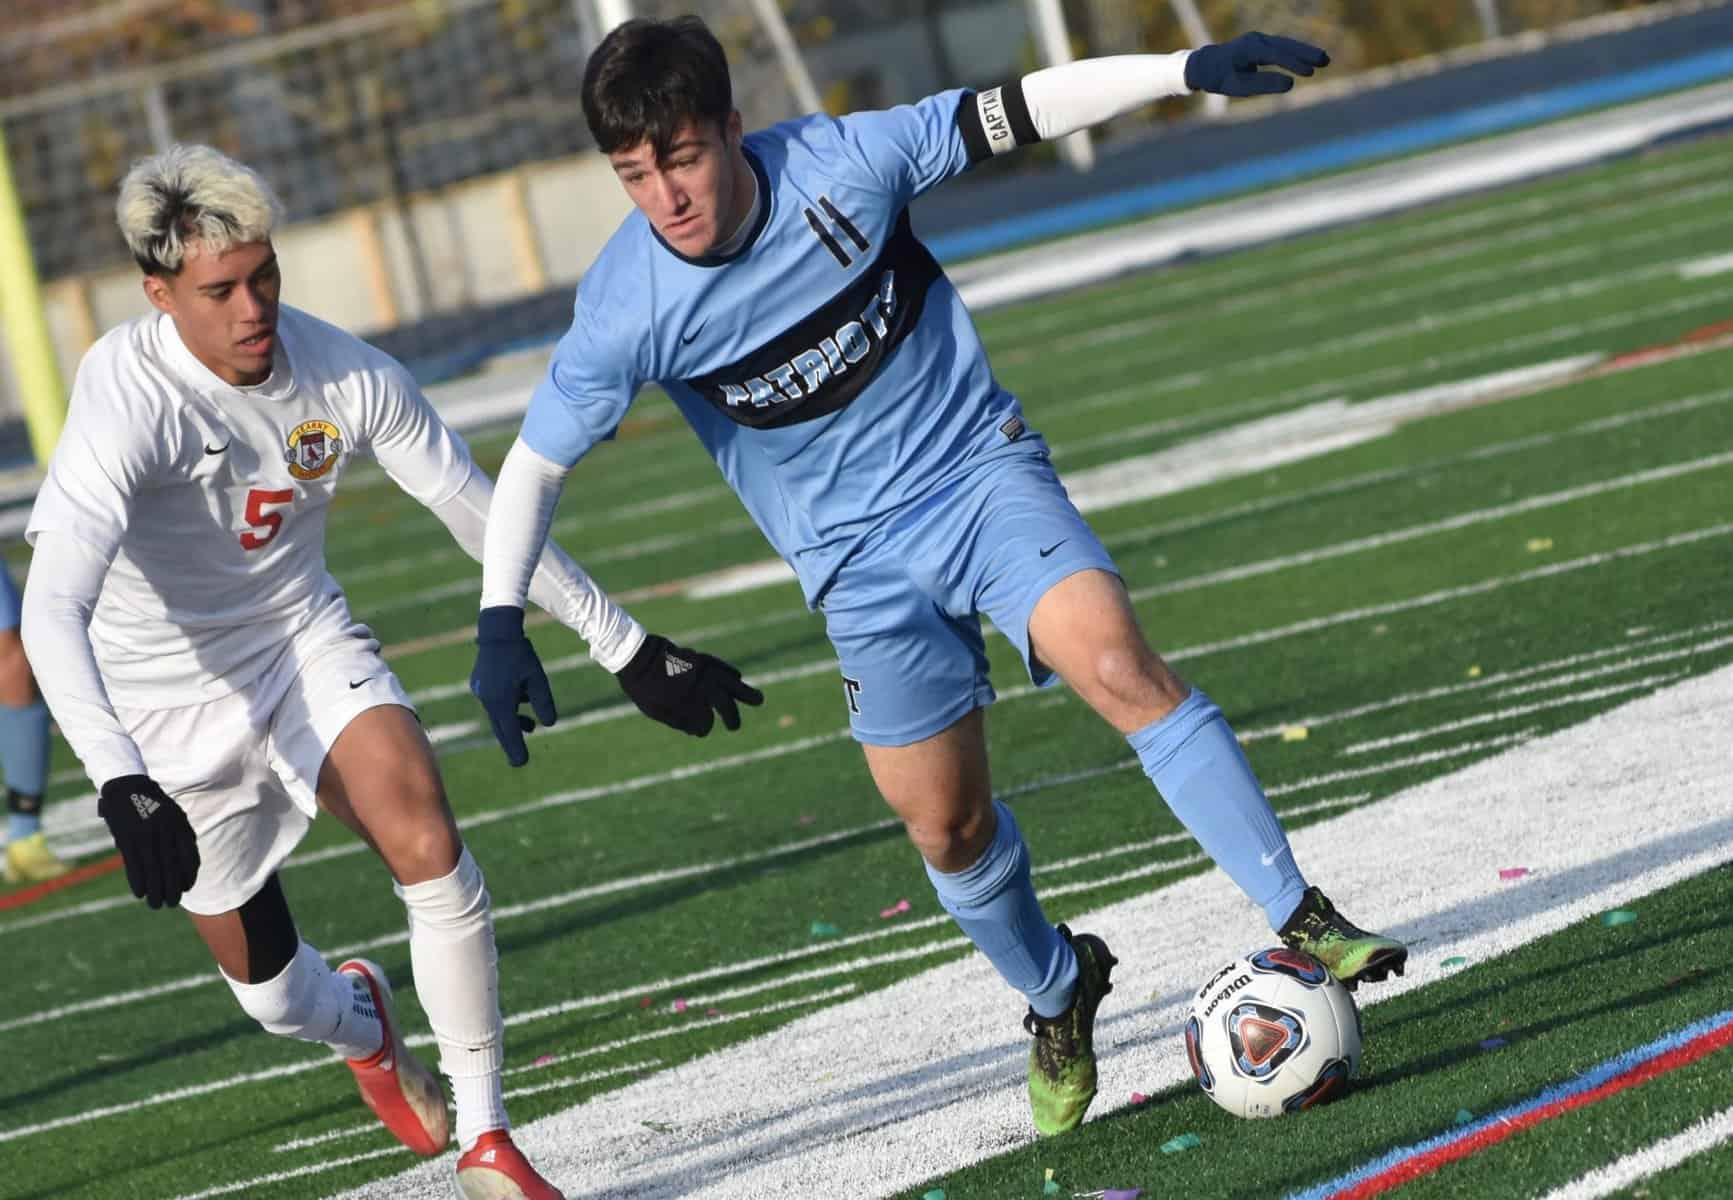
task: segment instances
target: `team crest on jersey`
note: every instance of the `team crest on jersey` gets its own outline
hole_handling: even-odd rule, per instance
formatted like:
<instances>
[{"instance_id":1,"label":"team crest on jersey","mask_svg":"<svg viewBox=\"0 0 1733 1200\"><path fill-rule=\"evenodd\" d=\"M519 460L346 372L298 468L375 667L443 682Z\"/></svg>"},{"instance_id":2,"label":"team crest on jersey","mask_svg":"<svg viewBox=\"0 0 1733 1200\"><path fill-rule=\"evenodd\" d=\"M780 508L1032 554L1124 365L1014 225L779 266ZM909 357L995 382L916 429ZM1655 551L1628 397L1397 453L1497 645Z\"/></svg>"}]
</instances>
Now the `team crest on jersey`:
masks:
<instances>
[{"instance_id":1,"label":"team crest on jersey","mask_svg":"<svg viewBox=\"0 0 1733 1200\"><path fill-rule=\"evenodd\" d=\"M298 480L312 480L322 477L334 466L342 448L341 436L337 427L326 421L316 419L303 422L289 431L285 457L290 474Z\"/></svg>"}]
</instances>

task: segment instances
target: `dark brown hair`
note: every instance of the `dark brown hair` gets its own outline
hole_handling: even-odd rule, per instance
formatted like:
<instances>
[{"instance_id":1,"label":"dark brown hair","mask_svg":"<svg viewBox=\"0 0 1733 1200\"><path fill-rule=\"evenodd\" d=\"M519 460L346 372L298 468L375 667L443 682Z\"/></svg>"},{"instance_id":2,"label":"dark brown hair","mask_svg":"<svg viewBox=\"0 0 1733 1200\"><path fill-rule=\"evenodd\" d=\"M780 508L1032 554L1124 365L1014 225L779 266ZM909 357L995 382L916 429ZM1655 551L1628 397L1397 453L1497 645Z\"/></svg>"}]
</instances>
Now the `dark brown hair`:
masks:
<instances>
[{"instance_id":1,"label":"dark brown hair","mask_svg":"<svg viewBox=\"0 0 1733 1200\"><path fill-rule=\"evenodd\" d=\"M649 141L659 157L669 152L680 129L688 122L724 121L733 110L730 73L723 48L699 16L687 15L670 20L632 19L610 32L588 59L582 89L582 103L589 129L601 151L610 154Z\"/></svg>"}]
</instances>

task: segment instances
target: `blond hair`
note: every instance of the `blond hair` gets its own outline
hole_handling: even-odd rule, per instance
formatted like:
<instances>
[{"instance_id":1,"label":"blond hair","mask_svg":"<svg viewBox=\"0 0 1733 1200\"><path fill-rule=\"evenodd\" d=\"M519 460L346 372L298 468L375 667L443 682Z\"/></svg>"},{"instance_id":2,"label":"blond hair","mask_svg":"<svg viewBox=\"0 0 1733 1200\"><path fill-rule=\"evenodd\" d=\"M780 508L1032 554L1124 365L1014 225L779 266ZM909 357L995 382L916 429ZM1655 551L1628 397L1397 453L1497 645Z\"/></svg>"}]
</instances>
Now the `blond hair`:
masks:
<instances>
[{"instance_id":1,"label":"blond hair","mask_svg":"<svg viewBox=\"0 0 1733 1200\"><path fill-rule=\"evenodd\" d=\"M201 242L208 252L221 253L237 245L266 241L282 211L280 203L264 180L253 170L206 145L175 144L163 152L136 162L122 182L116 207L117 223L135 260L146 274L177 274L183 267L190 242Z\"/></svg>"}]
</instances>

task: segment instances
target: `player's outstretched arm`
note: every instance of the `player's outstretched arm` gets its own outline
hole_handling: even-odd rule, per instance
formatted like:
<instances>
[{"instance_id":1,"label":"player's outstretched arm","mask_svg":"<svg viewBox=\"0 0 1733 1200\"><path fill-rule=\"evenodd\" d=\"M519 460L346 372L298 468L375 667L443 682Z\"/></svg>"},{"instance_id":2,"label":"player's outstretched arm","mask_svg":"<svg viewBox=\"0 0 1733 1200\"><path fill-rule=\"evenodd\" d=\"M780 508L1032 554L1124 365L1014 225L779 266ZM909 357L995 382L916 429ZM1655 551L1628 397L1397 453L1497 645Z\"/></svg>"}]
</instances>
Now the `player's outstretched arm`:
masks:
<instances>
[{"instance_id":1,"label":"player's outstretched arm","mask_svg":"<svg viewBox=\"0 0 1733 1200\"><path fill-rule=\"evenodd\" d=\"M544 669L524 631L524 600L532 599L590 642L592 657L615 675L625 693L645 715L693 736L707 736L718 717L730 731L740 728L739 704L762 704L762 694L743 681L739 671L719 658L675 645L663 637L648 634L547 537L567 469L547 459L520 441L507 454L496 493L488 487L485 474L477 471L462 495L486 528L479 556L484 566L482 610L478 619L478 653L470 684L511 764L523 765L528 759L524 736L535 723L518 709L526 701L542 725L551 725L557 716Z\"/></svg>"},{"instance_id":2,"label":"player's outstretched arm","mask_svg":"<svg viewBox=\"0 0 1733 1200\"><path fill-rule=\"evenodd\" d=\"M1243 34L1229 42L1171 54L1111 56L1074 62L1033 72L1020 80L966 98L958 119L971 161L979 161L1034 142L1065 136L1165 98L1199 91L1239 97L1285 92L1293 87L1293 75L1308 76L1329 63L1329 55L1322 49L1294 39L1254 32Z\"/></svg>"},{"instance_id":3,"label":"player's outstretched arm","mask_svg":"<svg viewBox=\"0 0 1733 1200\"><path fill-rule=\"evenodd\" d=\"M196 838L184 811L148 775L140 752L117 718L103 684L88 633L89 623L112 557L77 536L56 532L35 532L35 551L23 598L21 632L27 656L34 663L54 663L54 669L36 673L42 695L65 737L100 790L98 809L120 851L131 891L152 907L177 906L183 893L194 885L200 867Z\"/></svg>"}]
</instances>

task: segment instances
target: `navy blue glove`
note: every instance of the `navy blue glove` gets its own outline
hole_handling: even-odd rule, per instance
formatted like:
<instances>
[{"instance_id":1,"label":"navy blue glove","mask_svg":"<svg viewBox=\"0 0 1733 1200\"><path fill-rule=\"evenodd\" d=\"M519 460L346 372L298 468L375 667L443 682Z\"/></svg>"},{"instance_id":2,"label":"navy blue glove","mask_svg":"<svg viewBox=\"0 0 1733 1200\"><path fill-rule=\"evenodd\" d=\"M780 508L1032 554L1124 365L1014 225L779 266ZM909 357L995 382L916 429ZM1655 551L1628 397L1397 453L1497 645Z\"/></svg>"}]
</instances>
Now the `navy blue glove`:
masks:
<instances>
[{"instance_id":1,"label":"navy blue glove","mask_svg":"<svg viewBox=\"0 0 1733 1200\"><path fill-rule=\"evenodd\" d=\"M557 716L547 675L523 630L524 610L517 607L499 606L482 609L478 621L478 652L469 687L484 707L495 736L512 766L521 767L529 761L524 735L535 727L536 720L517 711L520 704L527 702L543 726L553 726Z\"/></svg>"},{"instance_id":2,"label":"navy blue glove","mask_svg":"<svg viewBox=\"0 0 1733 1200\"><path fill-rule=\"evenodd\" d=\"M1193 51L1186 61L1184 76L1186 85L1193 90L1237 97L1282 93L1291 90L1294 81L1290 76L1257 68L1271 66L1309 77L1316 69L1329 65L1329 56L1323 49L1289 38L1253 32L1244 34L1227 43L1206 45Z\"/></svg>"},{"instance_id":3,"label":"navy blue glove","mask_svg":"<svg viewBox=\"0 0 1733 1200\"><path fill-rule=\"evenodd\" d=\"M194 885L201 863L195 835L182 808L151 779L141 774L113 778L102 785L97 808L120 852L130 888L135 896L146 900L151 908L178 906L182 894Z\"/></svg>"},{"instance_id":4,"label":"navy blue glove","mask_svg":"<svg viewBox=\"0 0 1733 1200\"><path fill-rule=\"evenodd\" d=\"M645 715L690 735L702 738L710 732L719 714L727 730L739 730L741 722L738 704L759 705L764 701L761 691L744 682L739 671L727 662L710 655L685 649L658 635L649 635L630 661L616 675L621 687Z\"/></svg>"}]
</instances>

